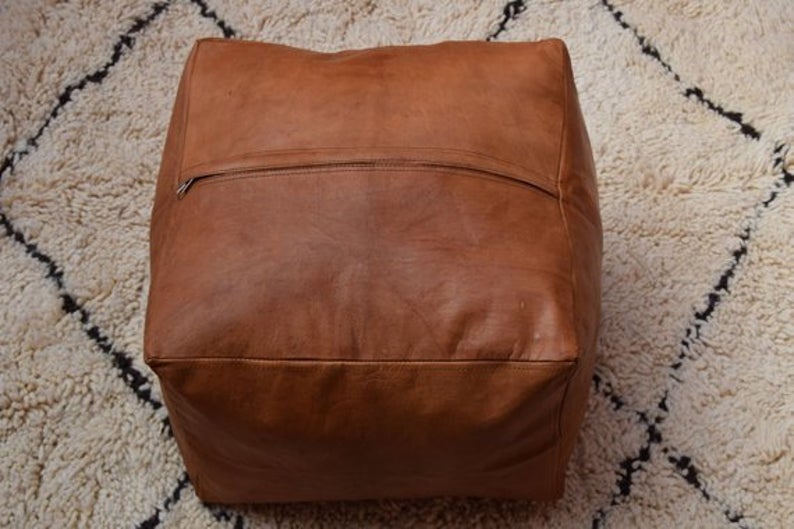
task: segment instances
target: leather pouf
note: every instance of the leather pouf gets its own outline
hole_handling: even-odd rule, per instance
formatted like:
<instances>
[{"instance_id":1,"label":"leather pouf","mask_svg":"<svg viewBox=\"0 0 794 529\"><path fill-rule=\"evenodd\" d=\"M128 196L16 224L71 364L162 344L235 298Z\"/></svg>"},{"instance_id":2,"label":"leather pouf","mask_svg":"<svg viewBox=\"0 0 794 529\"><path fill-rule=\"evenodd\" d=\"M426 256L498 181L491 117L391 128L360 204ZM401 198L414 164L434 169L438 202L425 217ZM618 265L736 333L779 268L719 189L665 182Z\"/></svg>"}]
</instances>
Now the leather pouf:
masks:
<instances>
[{"instance_id":1,"label":"leather pouf","mask_svg":"<svg viewBox=\"0 0 794 529\"><path fill-rule=\"evenodd\" d=\"M158 375L173 431L195 490L202 500L220 503L305 501L450 496L551 499L563 494L565 470L586 405L592 375L599 317L602 240L594 165L566 47L560 39L521 43L460 41L321 53L268 43L203 39L195 44L183 71L164 149L151 218L151 276L144 336L145 360Z\"/></svg>"}]
</instances>

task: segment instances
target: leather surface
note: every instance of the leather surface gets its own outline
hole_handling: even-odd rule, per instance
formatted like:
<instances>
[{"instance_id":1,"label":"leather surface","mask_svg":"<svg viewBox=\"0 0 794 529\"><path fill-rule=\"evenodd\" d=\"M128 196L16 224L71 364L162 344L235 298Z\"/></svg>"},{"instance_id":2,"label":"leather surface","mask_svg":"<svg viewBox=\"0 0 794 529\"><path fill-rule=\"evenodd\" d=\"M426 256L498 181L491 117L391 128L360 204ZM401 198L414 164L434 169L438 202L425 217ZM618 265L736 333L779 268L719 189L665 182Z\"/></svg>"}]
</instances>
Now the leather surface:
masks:
<instances>
[{"instance_id":1,"label":"leather surface","mask_svg":"<svg viewBox=\"0 0 794 529\"><path fill-rule=\"evenodd\" d=\"M204 360L156 364L163 378L167 406L172 412L173 430L187 461L196 491L205 501L226 502L232 496L235 502L349 500L375 497L386 498L426 497L444 495L551 499L561 494L563 466L558 465L557 420L571 366L569 362L508 363L500 362L461 363L457 362L332 362L224 360ZM210 419L214 427L211 433L205 429Z\"/></svg>"},{"instance_id":2,"label":"leather surface","mask_svg":"<svg viewBox=\"0 0 794 529\"><path fill-rule=\"evenodd\" d=\"M564 472L587 402L598 330L602 241L595 170L567 51L557 38L533 43L456 42L320 53L273 44L205 39L196 43L183 71L168 132L152 211L150 286L144 334L144 358L159 376L181 453L200 497L215 502L297 501L450 495L550 499L561 495ZM177 188L188 181L188 191L177 199Z\"/></svg>"}]
</instances>

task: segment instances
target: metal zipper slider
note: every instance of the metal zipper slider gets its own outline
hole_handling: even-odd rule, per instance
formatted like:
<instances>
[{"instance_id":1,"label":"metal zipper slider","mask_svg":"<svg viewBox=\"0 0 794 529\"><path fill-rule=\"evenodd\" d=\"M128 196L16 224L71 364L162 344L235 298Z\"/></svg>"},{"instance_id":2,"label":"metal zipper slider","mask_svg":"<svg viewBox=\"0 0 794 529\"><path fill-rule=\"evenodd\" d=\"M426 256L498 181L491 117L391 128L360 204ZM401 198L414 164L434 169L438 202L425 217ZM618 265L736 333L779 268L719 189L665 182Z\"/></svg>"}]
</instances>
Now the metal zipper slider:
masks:
<instances>
[{"instance_id":1,"label":"metal zipper slider","mask_svg":"<svg viewBox=\"0 0 794 529\"><path fill-rule=\"evenodd\" d=\"M189 188L194 182L195 178L191 178L181 183L177 189L176 193L177 199L181 199L185 195Z\"/></svg>"}]
</instances>

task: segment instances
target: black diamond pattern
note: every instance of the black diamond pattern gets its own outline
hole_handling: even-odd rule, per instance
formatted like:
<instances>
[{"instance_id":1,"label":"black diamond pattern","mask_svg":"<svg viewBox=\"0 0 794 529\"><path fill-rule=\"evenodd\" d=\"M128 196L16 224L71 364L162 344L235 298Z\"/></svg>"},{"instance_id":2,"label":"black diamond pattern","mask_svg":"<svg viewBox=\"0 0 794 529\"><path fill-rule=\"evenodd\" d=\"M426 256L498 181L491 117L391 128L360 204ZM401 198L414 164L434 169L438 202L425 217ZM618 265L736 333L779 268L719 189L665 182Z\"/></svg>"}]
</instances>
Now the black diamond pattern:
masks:
<instances>
[{"instance_id":1,"label":"black diamond pattern","mask_svg":"<svg viewBox=\"0 0 794 529\"><path fill-rule=\"evenodd\" d=\"M670 389L666 389L653 412L634 410L603 376L597 373L593 378L593 392L607 400L614 412L633 414L645 433L645 439L634 455L618 463L616 489L609 501L594 514L592 525L596 528L603 526L611 508L628 500L632 492L633 478L650 461L653 449L659 449L674 471L706 501L717 504L730 524L743 529L750 527L744 515L721 500L708 490L692 457L681 453L665 442L661 427L669 411L667 401ZM44 267L45 277L57 287L63 311L78 318L85 334L111 361L119 376L141 402L162 414L162 403L151 394L152 379L133 365L131 354L116 347L110 337L91 321L91 314L66 287L63 269L46 253L24 235L0 209L0 223L6 236L21 246L28 255ZM35 151L44 132L71 101L74 94L93 84L100 84L125 55L134 49L135 39L170 7L172 0L153 3L148 14L135 20L131 27L117 38L109 59L101 66L63 89L48 116L22 147L7 154L0 165L0 179L12 172L18 162ZM679 355L669 367L671 380L677 384L684 383L676 374L692 356L691 345L700 339L702 327L708 323L718 305L730 292L730 284L752 241L755 222L750 222L741 232L730 263L707 294L705 307L695 312L692 323L681 342ZM624 14L608 0L601 0L601 4L622 28L632 33L642 53L659 63L682 87L682 94L703 104L710 110L737 125L740 133L751 140L759 140L763 134L744 119L742 113L727 110L706 96L704 90L696 86L686 85L657 48L633 26L626 21ZM779 141L773 153L773 166L780 174L767 198L755 206L753 220L757 220L794 181L794 175L784 167L784 156L789 147ZM189 484L188 473L182 472L174 489L155 509L153 514L135 526L141 529L152 529L160 525L164 517L182 497ZM496 40L529 6L522 0L514 0L505 3L499 25L485 40ZM212 21L226 38L241 36L204 0L189 0L200 9L197 14ZM234 529L240 529L246 526L244 517L217 506L207 505L215 519L220 522L232 522ZM173 435L166 415L161 420L168 437Z\"/></svg>"}]
</instances>

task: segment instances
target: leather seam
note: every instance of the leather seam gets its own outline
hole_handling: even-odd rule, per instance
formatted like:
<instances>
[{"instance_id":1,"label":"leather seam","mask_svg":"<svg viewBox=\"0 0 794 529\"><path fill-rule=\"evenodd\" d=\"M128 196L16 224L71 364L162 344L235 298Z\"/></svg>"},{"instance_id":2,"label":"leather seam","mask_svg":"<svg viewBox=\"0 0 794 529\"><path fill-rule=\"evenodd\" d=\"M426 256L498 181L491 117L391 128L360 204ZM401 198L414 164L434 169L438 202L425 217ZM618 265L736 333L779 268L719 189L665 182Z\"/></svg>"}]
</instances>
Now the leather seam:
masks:
<instances>
[{"instance_id":1,"label":"leather seam","mask_svg":"<svg viewBox=\"0 0 794 529\"><path fill-rule=\"evenodd\" d=\"M541 173L530 168L501 158L467 149L432 147L350 147L341 146L337 147L318 147L287 149L272 149L249 152L226 159L200 162L183 168L180 163L180 174L194 170L203 166L210 166L220 163L272 155L295 154L302 153L307 154L330 151L374 151L383 150L388 151L415 150L464 154L471 155L502 164L553 183L551 179ZM426 161L434 161L430 159Z\"/></svg>"},{"instance_id":2,"label":"leather seam","mask_svg":"<svg viewBox=\"0 0 794 529\"><path fill-rule=\"evenodd\" d=\"M310 169L281 170L275 175L268 176L264 175L265 171L242 174L231 174L221 175L217 178L198 179L193 186L217 184L237 180L291 176L322 173L326 172L343 173L349 172L353 173L383 171L406 172L434 172L454 174L456 177L472 175L463 175L451 168L418 167L395 165L390 166L346 167L331 169L321 167ZM494 176L493 181L505 184L533 188L552 198L557 199L553 191L544 185L521 180L516 180L508 184L508 179L498 179Z\"/></svg>"},{"instance_id":3,"label":"leather seam","mask_svg":"<svg viewBox=\"0 0 794 529\"><path fill-rule=\"evenodd\" d=\"M563 120L561 131L557 173L557 200L568 247L570 262L569 274L571 293L571 327L576 338L576 358L581 358L581 347L574 317L576 313L574 259L573 247L564 204L565 197L562 187L562 177L565 152L567 145L567 131L569 118L568 114L569 108L569 85L572 81L569 77L570 73L568 52L563 42L560 46L562 65ZM562 425L566 399L569 393L570 385L575 373L581 368L581 363L577 363L566 382L564 393L557 414L557 426L558 440L556 444L555 467L555 487L560 487L561 480L564 479L564 471L561 467L560 459L562 452L560 445L562 441Z\"/></svg>"},{"instance_id":4,"label":"leather seam","mask_svg":"<svg viewBox=\"0 0 794 529\"><path fill-rule=\"evenodd\" d=\"M177 366L186 367L191 364L212 363L238 363L251 364L256 367L272 367L272 366L302 369L328 366L333 367L370 367L390 369L407 369L411 368L438 369L453 371L475 371L485 369L507 368L517 370L559 369L577 365L577 360L506 361L467 360L459 361L404 361L400 360L390 361L346 360L308 360L225 357L196 357L172 358L152 357L146 361L151 366Z\"/></svg>"},{"instance_id":5,"label":"leather seam","mask_svg":"<svg viewBox=\"0 0 794 529\"><path fill-rule=\"evenodd\" d=\"M193 458L192 445L190 450L182 451L183 445L191 445L186 437L186 433L182 431L181 421L169 421L170 427L179 452L183 455L184 462L186 468L198 468ZM168 410L177 410L169 404L169 392L179 393L177 389L173 388L168 380L160 380L161 392L163 396L163 400ZM189 478L194 487L196 493L200 498L204 492L199 484L197 479L199 475L195 475L196 481L193 481L193 476L190 475L190 471L188 471ZM174 412L173 415L179 415L179 412Z\"/></svg>"},{"instance_id":6,"label":"leather seam","mask_svg":"<svg viewBox=\"0 0 794 529\"><path fill-rule=\"evenodd\" d=\"M563 392L563 395L558 404L557 417L557 441L555 444L556 455L555 453L555 487L560 488L559 493L562 496L564 485L564 476L565 468L561 460L562 454L561 446L563 441L563 429L562 427L565 405L570 394L570 387L572 382L582 367L581 359L577 359L575 367L569 371L565 385Z\"/></svg>"},{"instance_id":7,"label":"leather seam","mask_svg":"<svg viewBox=\"0 0 794 529\"><path fill-rule=\"evenodd\" d=\"M178 92L181 92L181 101L177 101L179 114L178 119L180 128L177 132L177 165L175 173L176 186L178 185L184 154L187 130L187 120L192 74L200 44L200 40L194 46L189 57L190 64L186 66L181 75L178 85ZM174 215L166 213L163 221L166 225L160 228L165 233L164 238L167 243L163 246L167 249L172 247L168 240L180 240L174 232L180 228L181 223L175 222ZM155 279L152 238L152 230L153 222L150 222L149 231L149 243L150 293ZM148 335L150 327L151 311L147 302L144 320L144 337ZM165 205L155 200L152 206L151 215L152 220L157 215L163 215L162 210ZM144 346L144 361L148 357L149 349ZM158 178L167 178L166 174L160 174ZM169 196L173 196L173 189Z\"/></svg>"},{"instance_id":8,"label":"leather seam","mask_svg":"<svg viewBox=\"0 0 794 529\"><path fill-rule=\"evenodd\" d=\"M417 150L469 154L495 161L521 169L532 170L521 165L495 156L467 149L461 149L453 147L396 146L337 146L333 147L310 147L279 149L267 149L247 152L220 160L214 160L195 163L188 167L183 168L186 171L204 165L214 164L220 161L243 159L268 155L302 153L310 153L326 151L348 151L352 150L373 151L377 151L382 150L386 151Z\"/></svg>"},{"instance_id":9,"label":"leather seam","mask_svg":"<svg viewBox=\"0 0 794 529\"><path fill-rule=\"evenodd\" d=\"M196 42L193 52L192 61L188 70L185 82L185 102L184 115L182 119L182 129L180 134L179 159L178 167L175 175L174 190L178 187L181 174L182 174L186 148L185 150L188 131L191 97L193 90L193 72L198 61L198 57L203 41L202 39Z\"/></svg>"},{"instance_id":10,"label":"leather seam","mask_svg":"<svg viewBox=\"0 0 794 529\"><path fill-rule=\"evenodd\" d=\"M576 313L574 259L574 251L564 205L566 201L562 186L562 181L563 165L567 143L566 138L569 116L568 117L569 83L569 70L566 59L567 55L564 45L561 45L563 63L562 76L564 109L563 114L563 123L561 128L560 149L558 160L557 183L557 200L560 213L560 218L564 228L570 261L569 276L571 291L571 327L576 335L576 323L574 316ZM577 334L576 337L576 345L575 349L577 357L581 356L582 348Z\"/></svg>"}]
</instances>

